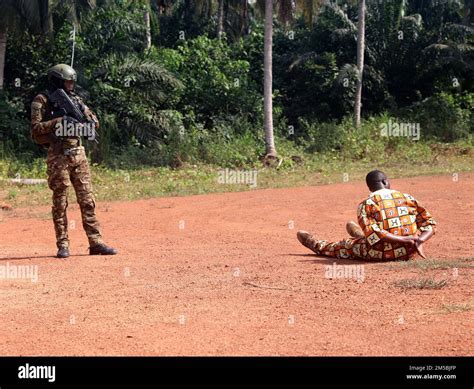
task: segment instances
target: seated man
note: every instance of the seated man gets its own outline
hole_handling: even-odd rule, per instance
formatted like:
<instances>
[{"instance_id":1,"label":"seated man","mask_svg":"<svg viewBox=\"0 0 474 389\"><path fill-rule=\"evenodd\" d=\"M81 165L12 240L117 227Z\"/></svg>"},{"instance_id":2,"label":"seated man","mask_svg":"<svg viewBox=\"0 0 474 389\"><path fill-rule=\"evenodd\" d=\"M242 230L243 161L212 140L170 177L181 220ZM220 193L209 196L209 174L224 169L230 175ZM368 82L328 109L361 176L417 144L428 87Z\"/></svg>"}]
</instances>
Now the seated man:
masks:
<instances>
[{"instance_id":1,"label":"seated man","mask_svg":"<svg viewBox=\"0 0 474 389\"><path fill-rule=\"evenodd\" d=\"M367 186L371 192L368 198L359 204L357 212L359 226L353 222L349 222L346 227L348 232L352 237L338 242L330 242L323 240L318 240L305 231L298 231L297 238L303 245L319 255L337 258L371 260L409 260L418 252L424 259L422 244L434 235L436 223L428 211L423 208L411 195L390 189L390 182L384 173L378 170L373 170L366 177Z\"/></svg>"}]
</instances>

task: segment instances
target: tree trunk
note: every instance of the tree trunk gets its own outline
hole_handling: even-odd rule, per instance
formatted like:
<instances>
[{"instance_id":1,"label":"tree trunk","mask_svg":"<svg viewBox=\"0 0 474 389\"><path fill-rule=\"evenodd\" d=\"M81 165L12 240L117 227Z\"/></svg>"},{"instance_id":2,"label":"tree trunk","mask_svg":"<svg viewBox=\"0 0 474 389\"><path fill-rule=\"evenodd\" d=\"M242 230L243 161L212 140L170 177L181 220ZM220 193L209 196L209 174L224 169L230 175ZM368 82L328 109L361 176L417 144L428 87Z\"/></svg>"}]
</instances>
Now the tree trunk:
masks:
<instances>
[{"instance_id":1,"label":"tree trunk","mask_svg":"<svg viewBox=\"0 0 474 389\"><path fill-rule=\"evenodd\" d=\"M144 18L146 33L146 38L145 47L147 51L150 50L151 46L151 34L150 17L150 13L148 9L144 11Z\"/></svg>"},{"instance_id":2,"label":"tree trunk","mask_svg":"<svg viewBox=\"0 0 474 389\"><path fill-rule=\"evenodd\" d=\"M357 61L358 75L356 91L354 110L354 115L355 127L358 128L360 127L361 119L361 107L362 89L363 73L364 63L365 41L365 11L366 7L365 0L359 0L358 19L358 28L357 51Z\"/></svg>"},{"instance_id":3,"label":"tree trunk","mask_svg":"<svg viewBox=\"0 0 474 389\"><path fill-rule=\"evenodd\" d=\"M213 11L213 1L209 0L207 3L207 15L206 13L207 20L211 20Z\"/></svg>"},{"instance_id":4,"label":"tree trunk","mask_svg":"<svg viewBox=\"0 0 474 389\"><path fill-rule=\"evenodd\" d=\"M219 0L218 5L218 11L217 30L217 37L220 39L224 31L224 0Z\"/></svg>"},{"instance_id":5,"label":"tree trunk","mask_svg":"<svg viewBox=\"0 0 474 389\"><path fill-rule=\"evenodd\" d=\"M305 22L309 28L312 28L314 14L313 16L313 0L305 0L304 9Z\"/></svg>"},{"instance_id":6,"label":"tree trunk","mask_svg":"<svg viewBox=\"0 0 474 389\"><path fill-rule=\"evenodd\" d=\"M40 19L42 32L50 37L54 36L53 35L54 30L53 19L53 15L51 11L50 2L50 0L39 0L39 5Z\"/></svg>"},{"instance_id":7,"label":"tree trunk","mask_svg":"<svg viewBox=\"0 0 474 389\"><path fill-rule=\"evenodd\" d=\"M192 0L185 0L184 3L184 12L183 14L185 23L189 23L192 19L194 8L194 1Z\"/></svg>"},{"instance_id":8,"label":"tree trunk","mask_svg":"<svg viewBox=\"0 0 474 389\"><path fill-rule=\"evenodd\" d=\"M264 45L264 124L265 134L266 156L276 156L276 151L274 141L273 126L272 103L272 54L273 14L273 0L266 0L265 7L265 22Z\"/></svg>"},{"instance_id":9,"label":"tree trunk","mask_svg":"<svg viewBox=\"0 0 474 389\"><path fill-rule=\"evenodd\" d=\"M7 31L5 30L0 30L0 90L3 90L4 78L5 59L7 40Z\"/></svg>"},{"instance_id":10,"label":"tree trunk","mask_svg":"<svg viewBox=\"0 0 474 389\"><path fill-rule=\"evenodd\" d=\"M249 11L248 0L242 0L242 13L241 18L242 22L240 35L243 36L247 36L249 33Z\"/></svg>"}]
</instances>

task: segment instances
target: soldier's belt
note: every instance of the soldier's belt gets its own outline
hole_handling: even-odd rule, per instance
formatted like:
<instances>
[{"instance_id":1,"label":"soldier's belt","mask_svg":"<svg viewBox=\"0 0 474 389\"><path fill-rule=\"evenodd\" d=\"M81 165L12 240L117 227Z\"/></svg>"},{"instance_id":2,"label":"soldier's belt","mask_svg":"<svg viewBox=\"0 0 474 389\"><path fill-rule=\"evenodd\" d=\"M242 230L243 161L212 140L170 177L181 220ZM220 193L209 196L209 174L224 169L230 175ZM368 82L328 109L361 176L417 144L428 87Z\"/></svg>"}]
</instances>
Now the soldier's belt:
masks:
<instances>
[{"instance_id":1,"label":"soldier's belt","mask_svg":"<svg viewBox=\"0 0 474 389\"><path fill-rule=\"evenodd\" d=\"M63 154L66 156L77 155L81 153L84 149L83 145L78 147L66 149L63 149Z\"/></svg>"}]
</instances>

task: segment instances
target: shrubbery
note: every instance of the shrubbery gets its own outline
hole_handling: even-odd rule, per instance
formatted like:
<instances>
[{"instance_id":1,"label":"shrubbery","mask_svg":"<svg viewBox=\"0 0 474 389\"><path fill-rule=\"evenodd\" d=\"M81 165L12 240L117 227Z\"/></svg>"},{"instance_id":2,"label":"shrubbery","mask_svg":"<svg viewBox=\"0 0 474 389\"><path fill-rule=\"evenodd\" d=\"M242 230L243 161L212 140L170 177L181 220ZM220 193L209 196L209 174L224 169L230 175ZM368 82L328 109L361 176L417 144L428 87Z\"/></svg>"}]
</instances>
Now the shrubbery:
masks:
<instances>
[{"instance_id":1,"label":"shrubbery","mask_svg":"<svg viewBox=\"0 0 474 389\"><path fill-rule=\"evenodd\" d=\"M202 21L177 7L172 15L163 16L157 29L158 20L153 18L155 45L147 52L143 46L143 10L130 2L117 2L113 5L83 15L77 39L75 65L79 73L78 91L98 115L102 125L99 146L91 145L94 160L116 167L148 165L179 167L184 164L209 163L224 166L248 166L257 164L264 149L263 132L263 30L261 22L253 20L250 35L240 39L237 34L215 38L215 20ZM363 111L366 117L360 129L354 130L351 119L355 86L355 8L350 6L346 14L341 9L325 7L311 29L300 20L292 26L293 39L285 26L275 23L274 54L274 122L278 150L284 157L296 153L332 153L347 159L375 158L391 150L398 150L414 141L401 138L380 137L380 125L391 119L421 123L422 142L470 140L474 131L474 95L472 91L472 41L467 34L456 35L453 25L459 21L454 13L445 13L445 22L433 19L429 9L421 13L429 23L420 25L415 17L393 20L372 4L368 9L366 66L364 74ZM55 16L56 35L54 41L26 31L9 40L7 51L6 91L0 100L0 110L3 153L11 157L29 160L44 153L29 140L29 106L34 95L45 87L44 73L52 64L70 61L70 23L64 14ZM436 31L445 31L445 42L438 44ZM450 86L452 76L459 73L459 87ZM405 34L402 41L390 34L401 29ZM187 26L186 39L180 40L177 33ZM15 86L15 79L21 79L21 86ZM411 6L411 14L421 10Z\"/></svg>"},{"instance_id":2,"label":"shrubbery","mask_svg":"<svg viewBox=\"0 0 474 389\"><path fill-rule=\"evenodd\" d=\"M471 138L474 134L474 93L458 94L439 93L429 97L422 101L413 105L406 111L406 115L413 121L421 124L424 136L436 139L445 142L450 142L458 140Z\"/></svg>"}]
</instances>

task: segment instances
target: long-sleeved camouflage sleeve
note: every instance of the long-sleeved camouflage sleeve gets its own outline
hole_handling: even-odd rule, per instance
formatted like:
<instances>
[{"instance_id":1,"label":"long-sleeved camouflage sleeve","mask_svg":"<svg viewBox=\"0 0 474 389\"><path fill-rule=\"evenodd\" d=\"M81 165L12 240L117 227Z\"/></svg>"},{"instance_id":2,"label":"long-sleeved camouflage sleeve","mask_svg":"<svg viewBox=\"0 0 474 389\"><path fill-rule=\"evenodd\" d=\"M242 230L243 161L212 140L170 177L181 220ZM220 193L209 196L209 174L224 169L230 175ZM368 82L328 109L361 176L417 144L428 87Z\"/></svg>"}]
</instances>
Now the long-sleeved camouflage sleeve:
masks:
<instances>
[{"instance_id":1,"label":"long-sleeved camouflage sleeve","mask_svg":"<svg viewBox=\"0 0 474 389\"><path fill-rule=\"evenodd\" d=\"M55 118L50 120L44 121L47 104L47 100L44 95L40 94L35 97L32 103L31 108L31 131L33 136L38 136L46 134L52 133L55 128L56 124L61 121L61 118Z\"/></svg>"}]
</instances>

